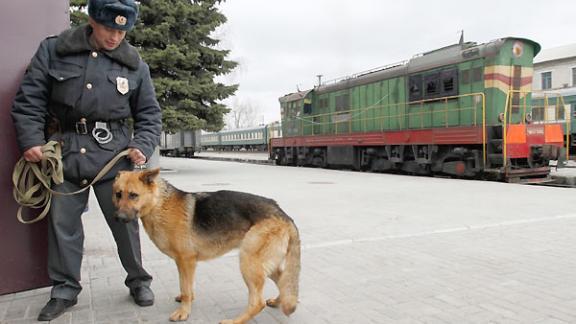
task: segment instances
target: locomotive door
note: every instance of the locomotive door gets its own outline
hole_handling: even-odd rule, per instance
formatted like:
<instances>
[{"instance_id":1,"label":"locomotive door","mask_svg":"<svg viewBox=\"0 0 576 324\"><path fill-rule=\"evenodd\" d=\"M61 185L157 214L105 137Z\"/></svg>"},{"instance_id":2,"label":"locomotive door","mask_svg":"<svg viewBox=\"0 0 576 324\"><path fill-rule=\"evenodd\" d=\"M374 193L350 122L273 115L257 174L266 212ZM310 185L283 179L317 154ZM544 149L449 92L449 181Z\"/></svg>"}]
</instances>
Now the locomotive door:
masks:
<instances>
[{"instance_id":1,"label":"locomotive door","mask_svg":"<svg viewBox=\"0 0 576 324\"><path fill-rule=\"evenodd\" d=\"M49 285L46 266L47 254L47 224L45 220L31 225L20 224L16 218L17 205L13 199L11 177L12 169L20 154L15 141L15 133L10 114L13 99L26 68L42 39L51 34L56 34L69 27L68 0L39 1L35 0L20 0L16 1L1 1L0 6L0 39L4 45L0 53L0 137L3 141L4 156L0 161L0 205L2 209L0 217L0 283L0 295ZM23 215L30 217L34 215Z\"/></svg>"},{"instance_id":2,"label":"locomotive door","mask_svg":"<svg viewBox=\"0 0 576 324\"><path fill-rule=\"evenodd\" d=\"M520 93L521 85L521 75L522 67L518 65L512 65L512 78L511 83L512 91L510 99L511 101L510 110L507 112L510 114L509 123L514 124L523 123L526 108L523 102L525 103L525 98L526 94Z\"/></svg>"}]
</instances>

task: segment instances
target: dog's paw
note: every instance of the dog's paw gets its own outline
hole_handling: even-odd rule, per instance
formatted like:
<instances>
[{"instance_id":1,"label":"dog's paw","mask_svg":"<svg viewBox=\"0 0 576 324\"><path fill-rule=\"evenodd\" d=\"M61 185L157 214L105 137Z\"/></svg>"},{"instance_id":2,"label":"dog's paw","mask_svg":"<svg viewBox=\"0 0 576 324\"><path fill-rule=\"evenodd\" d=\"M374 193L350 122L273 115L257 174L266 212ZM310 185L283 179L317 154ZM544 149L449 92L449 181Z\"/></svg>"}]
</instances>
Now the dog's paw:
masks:
<instances>
[{"instance_id":1,"label":"dog's paw","mask_svg":"<svg viewBox=\"0 0 576 324\"><path fill-rule=\"evenodd\" d=\"M170 321L185 321L189 316L190 312L188 310L181 308L177 308L170 316Z\"/></svg>"},{"instance_id":2,"label":"dog's paw","mask_svg":"<svg viewBox=\"0 0 576 324\"><path fill-rule=\"evenodd\" d=\"M272 298L267 300L266 301L266 305L270 307L274 308L278 307L280 303L280 299L278 298Z\"/></svg>"}]
</instances>

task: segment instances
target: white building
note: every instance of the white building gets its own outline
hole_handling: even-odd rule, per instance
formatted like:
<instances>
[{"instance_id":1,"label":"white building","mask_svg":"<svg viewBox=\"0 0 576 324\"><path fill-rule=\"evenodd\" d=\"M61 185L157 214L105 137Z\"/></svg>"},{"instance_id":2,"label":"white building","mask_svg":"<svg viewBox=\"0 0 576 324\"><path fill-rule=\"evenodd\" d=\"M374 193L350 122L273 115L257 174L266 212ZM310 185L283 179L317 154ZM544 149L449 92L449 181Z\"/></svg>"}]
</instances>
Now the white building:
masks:
<instances>
[{"instance_id":1,"label":"white building","mask_svg":"<svg viewBox=\"0 0 576 324\"><path fill-rule=\"evenodd\" d=\"M570 111L575 118L574 112L576 112L576 44L567 45L543 50L534 58L533 90L535 93L534 98L542 97L537 93L541 91L546 92L549 97L553 97L557 95L562 95L565 105L565 118L570 118ZM554 115L554 107L546 113L546 120L555 119L550 115Z\"/></svg>"},{"instance_id":2,"label":"white building","mask_svg":"<svg viewBox=\"0 0 576 324\"><path fill-rule=\"evenodd\" d=\"M572 44L543 50L534 58L534 69L533 90L556 90L576 87L576 44Z\"/></svg>"}]
</instances>

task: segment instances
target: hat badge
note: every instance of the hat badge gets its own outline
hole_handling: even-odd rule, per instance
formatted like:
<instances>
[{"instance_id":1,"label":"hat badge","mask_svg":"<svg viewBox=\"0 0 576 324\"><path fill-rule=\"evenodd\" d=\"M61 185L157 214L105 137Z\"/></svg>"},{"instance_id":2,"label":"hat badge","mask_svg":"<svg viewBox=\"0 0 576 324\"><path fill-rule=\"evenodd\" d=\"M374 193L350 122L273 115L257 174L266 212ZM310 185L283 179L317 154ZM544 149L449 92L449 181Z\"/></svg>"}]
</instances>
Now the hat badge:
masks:
<instances>
[{"instance_id":1,"label":"hat badge","mask_svg":"<svg viewBox=\"0 0 576 324\"><path fill-rule=\"evenodd\" d=\"M116 16L115 21L116 24L122 26L126 25L127 21L127 18L121 15L117 15L119 16Z\"/></svg>"}]
</instances>

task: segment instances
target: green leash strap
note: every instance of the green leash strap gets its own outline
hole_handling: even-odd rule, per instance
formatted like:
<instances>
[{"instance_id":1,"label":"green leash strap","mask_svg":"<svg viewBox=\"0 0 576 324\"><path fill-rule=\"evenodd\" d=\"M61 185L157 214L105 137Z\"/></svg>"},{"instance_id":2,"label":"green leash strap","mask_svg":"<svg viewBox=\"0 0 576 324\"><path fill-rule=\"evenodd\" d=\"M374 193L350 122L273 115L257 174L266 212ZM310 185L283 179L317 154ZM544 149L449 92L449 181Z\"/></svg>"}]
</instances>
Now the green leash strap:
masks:
<instances>
[{"instance_id":1,"label":"green leash strap","mask_svg":"<svg viewBox=\"0 0 576 324\"><path fill-rule=\"evenodd\" d=\"M39 163L31 162L26 161L23 157L19 159L14 168L12 176L13 188L13 196L16 201L20 205L17 212L17 217L20 222L26 224L31 224L40 221L48 214L53 194L58 195L74 195L83 192L99 180L122 158L128 155L129 149L122 151L106 164L89 185L77 191L66 193L55 191L51 189L52 184L60 184L64 182L61 149L60 144L55 141L50 141L42 147L43 157ZM43 208L42 212L35 218L31 220L24 220L22 216L22 211L23 207L36 209Z\"/></svg>"}]
</instances>

